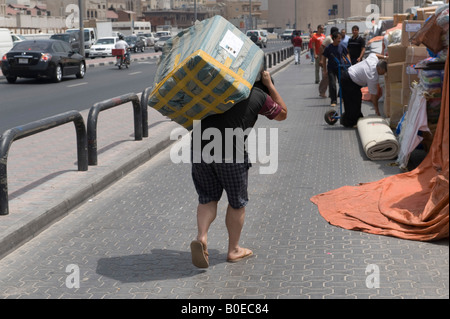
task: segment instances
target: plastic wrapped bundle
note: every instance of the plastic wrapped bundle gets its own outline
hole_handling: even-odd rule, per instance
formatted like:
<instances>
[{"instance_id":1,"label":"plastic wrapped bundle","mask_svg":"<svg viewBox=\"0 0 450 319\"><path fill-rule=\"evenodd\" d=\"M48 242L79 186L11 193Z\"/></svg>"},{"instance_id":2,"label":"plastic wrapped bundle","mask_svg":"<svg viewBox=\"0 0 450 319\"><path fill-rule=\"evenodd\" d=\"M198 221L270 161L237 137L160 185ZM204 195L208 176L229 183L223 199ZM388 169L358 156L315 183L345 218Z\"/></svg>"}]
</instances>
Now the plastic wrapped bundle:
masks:
<instances>
[{"instance_id":1,"label":"plastic wrapped bundle","mask_svg":"<svg viewBox=\"0 0 450 319\"><path fill-rule=\"evenodd\" d=\"M200 120L210 115L226 112L236 103L248 98L254 82L258 78L263 67L264 53L243 33L225 19L218 15L210 19L198 22L194 26L183 31L166 42L155 78L154 89L150 95L148 105L188 129L192 129L194 120Z\"/></svg>"}]
</instances>

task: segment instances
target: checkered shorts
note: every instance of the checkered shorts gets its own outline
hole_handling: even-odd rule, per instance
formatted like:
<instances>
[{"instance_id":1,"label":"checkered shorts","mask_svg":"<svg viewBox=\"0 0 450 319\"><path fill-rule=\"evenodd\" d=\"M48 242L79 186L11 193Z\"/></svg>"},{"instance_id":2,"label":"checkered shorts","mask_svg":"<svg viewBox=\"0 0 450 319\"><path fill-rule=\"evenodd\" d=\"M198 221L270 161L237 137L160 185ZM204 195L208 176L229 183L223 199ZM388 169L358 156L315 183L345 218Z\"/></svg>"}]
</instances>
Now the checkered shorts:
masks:
<instances>
[{"instance_id":1,"label":"checkered shorts","mask_svg":"<svg viewBox=\"0 0 450 319\"><path fill-rule=\"evenodd\" d=\"M200 204L206 204L212 201L218 201L222 198L223 190L226 192L230 206L235 209L238 209L246 206L248 202L248 194L247 190L248 184L248 171L251 164L247 163L213 163L209 164L203 163L192 163L192 176L196 190L199 196L199 200Z\"/></svg>"}]
</instances>

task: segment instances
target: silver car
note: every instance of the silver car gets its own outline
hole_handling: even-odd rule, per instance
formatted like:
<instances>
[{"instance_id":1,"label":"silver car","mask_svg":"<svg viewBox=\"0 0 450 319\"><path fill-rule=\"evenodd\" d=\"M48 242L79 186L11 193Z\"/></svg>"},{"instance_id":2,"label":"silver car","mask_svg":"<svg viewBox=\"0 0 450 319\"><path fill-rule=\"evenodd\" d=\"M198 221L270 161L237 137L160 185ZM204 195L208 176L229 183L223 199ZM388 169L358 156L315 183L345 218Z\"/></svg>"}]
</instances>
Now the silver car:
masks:
<instances>
[{"instance_id":1,"label":"silver car","mask_svg":"<svg viewBox=\"0 0 450 319\"><path fill-rule=\"evenodd\" d=\"M155 52L162 51L162 49L164 45L167 40L171 39L171 37L169 36L163 36L158 39L159 40L155 43L154 48Z\"/></svg>"}]
</instances>

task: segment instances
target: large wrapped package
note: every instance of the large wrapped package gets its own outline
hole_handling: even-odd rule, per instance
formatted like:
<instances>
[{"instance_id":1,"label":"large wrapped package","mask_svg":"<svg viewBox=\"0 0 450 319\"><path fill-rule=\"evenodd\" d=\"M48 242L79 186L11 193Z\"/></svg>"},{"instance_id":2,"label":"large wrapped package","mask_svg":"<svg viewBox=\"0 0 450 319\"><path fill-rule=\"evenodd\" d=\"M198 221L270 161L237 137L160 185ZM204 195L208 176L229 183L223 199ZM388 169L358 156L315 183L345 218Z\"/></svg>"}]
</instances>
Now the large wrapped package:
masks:
<instances>
[{"instance_id":1,"label":"large wrapped package","mask_svg":"<svg viewBox=\"0 0 450 319\"><path fill-rule=\"evenodd\" d=\"M166 42L163 48L163 53L157 71L152 91L149 97L148 105L189 130L193 128L193 120L200 120L210 115L222 113L230 109L234 104L247 99L253 86L264 66L264 52L236 27L220 16L214 17L197 23L193 26L184 30Z\"/></svg>"}]
</instances>

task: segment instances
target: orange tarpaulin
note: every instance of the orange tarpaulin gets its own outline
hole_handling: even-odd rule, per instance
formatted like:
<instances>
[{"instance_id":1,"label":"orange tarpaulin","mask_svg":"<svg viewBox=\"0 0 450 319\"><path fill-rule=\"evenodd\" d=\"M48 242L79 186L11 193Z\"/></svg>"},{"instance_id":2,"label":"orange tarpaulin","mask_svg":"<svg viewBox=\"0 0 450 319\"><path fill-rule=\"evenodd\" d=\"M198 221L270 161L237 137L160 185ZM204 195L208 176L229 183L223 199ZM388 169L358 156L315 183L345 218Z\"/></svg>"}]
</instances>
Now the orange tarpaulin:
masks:
<instances>
[{"instance_id":1,"label":"orange tarpaulin","mask_svg":"<svg viewBox=\"0 0 450 319\"><path fill-rule=\"evenodd\" d=\"M376 182L361 184L357 186L347 186L311 197L311 201L317 205L320 213L330 224L347 229L362 231L369 233L392 236L410 240L431 241L449 237L449 73L449 60L447 55L440 117L432 145L429 153L422 163L413 171L388 177Z\"/></svg>"}]
</instances>

